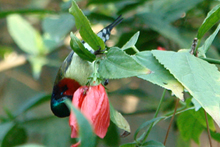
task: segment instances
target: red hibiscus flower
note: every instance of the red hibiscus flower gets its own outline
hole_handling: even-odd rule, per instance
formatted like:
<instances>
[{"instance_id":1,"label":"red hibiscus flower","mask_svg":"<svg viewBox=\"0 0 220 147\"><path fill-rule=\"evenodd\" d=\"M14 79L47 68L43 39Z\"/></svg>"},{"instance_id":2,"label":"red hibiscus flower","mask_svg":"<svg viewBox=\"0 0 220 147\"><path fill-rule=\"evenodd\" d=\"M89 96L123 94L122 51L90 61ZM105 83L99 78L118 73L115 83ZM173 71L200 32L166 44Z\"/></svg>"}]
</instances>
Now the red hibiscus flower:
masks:
<instances>
[{"instance_id":1,"label":"red hibiscus flower","mask_svg":"<svg viewBox=\"0 0 220 147\"><path fill-rule=\"evenodd\" d=\"M92 125L94 130L95 134L101 138L104 138L107 132L110 122L110 108L108 98L104 87L100 84L101 85L93 86L82 86L76 90L76 91L73 96L72 104L76 107L80 109L81 111ZM71 136L72 138L76 138L78 135L78 130L77 121L74 115L75 114L71 112L69 122L72 131Z\"/></svg>"},{"instance_id":2,"label":"red hibiscus flower","mask_svg":"<svg viewBox=\"0 0 220 147\"><path fill-rule=\"evenodd\" d=\"M165 51L166 49L162 47L158 46L157 49L157 50L161 50Z\"/></svg>"}]
</instances>

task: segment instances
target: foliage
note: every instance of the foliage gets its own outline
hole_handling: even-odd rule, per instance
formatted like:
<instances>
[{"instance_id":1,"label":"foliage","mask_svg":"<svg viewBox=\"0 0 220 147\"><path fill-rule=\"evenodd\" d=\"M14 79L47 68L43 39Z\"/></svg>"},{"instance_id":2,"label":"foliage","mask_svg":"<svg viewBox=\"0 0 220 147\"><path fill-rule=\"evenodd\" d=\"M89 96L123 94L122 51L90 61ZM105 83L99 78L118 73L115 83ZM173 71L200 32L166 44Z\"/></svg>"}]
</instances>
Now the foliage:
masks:
<instances>
[{"instance_id":1,"label":"foliage","mask_svg":"<svg viewBox=\"0 0 220 147\"><path fill-rule=\"evenodd\" d=\"M158 1L136 0L127 1L119 0L88 0L87 5L82 1L69 1L59 3L60 11L52 11L46 10L46 6L31 2L32 5L38 5L40 9L33 10L30 5L28 9L20 10L14 9L0 12L0 18L6 18L8 31L14 42L6 44L2 41L0 56L1 58L0 65L9 64L8 59L16 61L18 55L24 55L26 62L19 66L12 64L7 71L0 67L2 81L1 86L1 106L5 112L0 114L0 142L2 147L24 144L31 146L30 141L39 143L32 146L69 146L77 141L70 139L70 130L66 119L55 118L48 109L48 103L51 96L51 84L55 77L56 71L65 57L59 51L70 46L81 58L91 62L95 61L99 63L98 71L100 78L115 79L134 77L150 82L170 91L181 100L180 107L174 115L178 115L176 122L180 137L187 143L191 139L200 144L199 136L207 127L204 111L208 113L208 120L212 138L219 142L220 138L216 128L220 126L220 95L219 72L217 66L209 63L211 57L212 63L220 64L219 57L220 46L218 42L220 25L218 24L219 20L220 5L216 1L186 0L172 0ZM151 95L158 95L159 88L149 85L139 94L141 87L136 88L133 94L139 97L138 101L148 100L149 106L144 105L142 113L149 113L149 109L160 111L162 115L143 122L135 130L113 106L118 104L111 102L111 117L112 123L109 132L104 140L96 139L88 122L83 116L70 102L66 102L76 115L79 124L81 146L93 146L101 144L108 146L119 146L119 133L116 129L115 125L124 130L133 133L134 137L120 144L121 147L145 146L150 147L154 146L163 147L162 140L155 139L151 140L148 133L154 134L151 128L156 128L158 122L162 123L173 115L165 109L159 109L169 107L169 100L173 103L173 96L165 96L165 92L161 97L161 101L157 108L154 102L158 103L158 99ZM92 24L102 23L106 25L112 22L114 16L120 14L124 17L123 22L117 26L117 35L112 40L117 40L114 47L106 46L103 41L92 31ZM95 51L100 50L105 53L99 57L89 52L82 44L75 32L77 28L82 39L90 45ZM192 41L194 37L198 38L197 46L190 53ZM71 41L65 44L66 38L71 30ZM163 46L167 51L153 50L159 46ZM137 107L131 114L140 114ZM109 95L123 95L113 91ZM32 77L27 67L31 67ZM17 56L11 59L12 52ZM173 142L167 146L176 146ZM140 121L136 118L130 122ZM114 136L115 143L110 142ZM17 74L13 77L12 71ZM132 92L127 86L127 91Z\"/></svg>"}]
</instances>

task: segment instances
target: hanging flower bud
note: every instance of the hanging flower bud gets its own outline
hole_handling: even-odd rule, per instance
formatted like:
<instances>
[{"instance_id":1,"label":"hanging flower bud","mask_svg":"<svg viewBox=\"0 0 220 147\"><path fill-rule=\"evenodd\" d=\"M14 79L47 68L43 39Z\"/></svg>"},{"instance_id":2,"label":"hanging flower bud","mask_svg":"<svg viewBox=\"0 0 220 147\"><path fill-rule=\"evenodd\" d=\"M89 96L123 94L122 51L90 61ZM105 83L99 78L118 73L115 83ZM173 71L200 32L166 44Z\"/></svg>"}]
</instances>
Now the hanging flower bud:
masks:
<instances>
[{"instance_id":1,"label":"hanging flower bud","mask_svg":"<svg viewBox=\"0 0 220 147\"><path fill-rule=\"evenodd\" d=\"M110 122L110 108L108 98L104 87L100 84L96 86L82 86L74 93L72 102L74 106L81 110L81 111L85 116L91 124L93 127L95 134L101 138L104 138L107 132ZM71 112L69 122L72 131L71 136L72 138L76 138L78 135L78 130L77 121L74 115L75 114Z\"/></svg>"}]
</instances>

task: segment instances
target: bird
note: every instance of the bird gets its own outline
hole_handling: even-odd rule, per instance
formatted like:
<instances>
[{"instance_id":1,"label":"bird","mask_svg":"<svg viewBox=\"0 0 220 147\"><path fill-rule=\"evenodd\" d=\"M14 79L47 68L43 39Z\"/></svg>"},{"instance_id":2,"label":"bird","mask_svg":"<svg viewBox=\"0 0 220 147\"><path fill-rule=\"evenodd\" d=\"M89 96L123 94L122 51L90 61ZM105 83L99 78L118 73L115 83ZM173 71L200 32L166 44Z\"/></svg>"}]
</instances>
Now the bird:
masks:
<instances>
[{"instance_id":1,"label":"bird","mask_svg":"<svg viewBox=\"0 0 220 147\"><path fill-rule=\"evenodd\" d=\"M81 86L86 84L88 80L88 76L89 78L93 72L93 63L90 62L80 58L76 53L72 50L66 58L60 67L57 74L54 84L51 97L51 101L50 103L51 109L54 115L61 118L70 116L70 112L64 101L68 99L72 100L73 95L76 90ZM123 19L121 15L117 18L110 24L97 33L98 38L99 37L105 42L110 39L111 30L123 20ZM89 44L82 40L83 41L81 41L85 48L91 52L91 53L96 54L93 50L89 45Z\"/></svg>"}]
</instances>

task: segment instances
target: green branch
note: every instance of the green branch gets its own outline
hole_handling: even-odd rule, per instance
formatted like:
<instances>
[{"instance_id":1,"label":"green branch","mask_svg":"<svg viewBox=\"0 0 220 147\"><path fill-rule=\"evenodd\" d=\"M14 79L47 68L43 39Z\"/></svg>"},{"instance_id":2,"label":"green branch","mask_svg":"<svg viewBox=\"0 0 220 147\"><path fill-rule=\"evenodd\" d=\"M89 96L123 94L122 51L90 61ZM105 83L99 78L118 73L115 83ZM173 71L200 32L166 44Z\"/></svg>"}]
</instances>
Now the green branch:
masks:
<instances>
[{"instance_id":1,"label":"green branch","mask_svg":"<svg viewBox=\"0 0 220 147\"><path fill-rule=\"evenodd\" d=\"M220 64L220 60L218 60L210 58L199 57L199 58L204 60L210 63L215 64Z\"/></svg>"},{"instance_id":2,"label":"green branch","mask_svg":"<svg viewBox=\"0 0 220 147\"><path fill-rule=\"evenodd\" d=\"M14 13L19 14L45 14L46 13L51 14L55 14L59 12L55 11L42 9L23 9L21 10L16 10L4 11L0 12L0 18L3 18L11 14L16 14Z\"/></svg>"},{"instance_id":3,"label":"green branch","mask_svg":"<svg viewBox=\"0 0 220 147\"><path fill-rule=\"evenodd\" d=\"M149 109L138 110L134 112L129 113L125 113L120 111L121 114L124 115L128 116L131 115L138 115L142 114L155 112L157 110L154 108L147 108Z\"/></svg>"},{"instance_id":4,"label":"green branch","mask_svg":"<svg viewBox=\"0 0 220 147\"><path fill-rule=\"evenodd\" d=\"M132 49L137 53L140 51L135 47L137 46L133 46Z\"/></svg>"},{"instance_id":5,"label":"green branch","mask_svg":"<svg viewBox=\"0 0 220 147\"><path fill-rule=\"evenodd\" d=\"M164 89L164 90L159 103L157 109L155 113L154 118L156 118L158 114L161 107L161 105L164 99L166 91L166 89ZM154 124L154 122L152 122L148 130L147 131L147 132L144 137L142 141L142 143L145 142L145 141L147 138Z\"/></svg>"}]
</instances>

